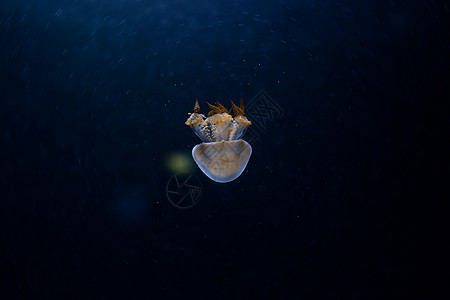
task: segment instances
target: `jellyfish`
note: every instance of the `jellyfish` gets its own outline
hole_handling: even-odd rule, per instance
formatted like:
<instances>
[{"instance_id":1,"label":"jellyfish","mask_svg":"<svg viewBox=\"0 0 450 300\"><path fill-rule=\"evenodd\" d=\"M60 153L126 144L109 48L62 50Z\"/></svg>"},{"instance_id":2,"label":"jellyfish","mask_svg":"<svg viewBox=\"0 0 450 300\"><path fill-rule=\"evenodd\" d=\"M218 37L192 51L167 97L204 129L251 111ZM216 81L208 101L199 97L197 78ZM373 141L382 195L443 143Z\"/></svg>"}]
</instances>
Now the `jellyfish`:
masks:
<instances>
[{"instance_id":1,"label":"jellyfish","mask_svg":"<svg viewBox=\"0 0 450 300\"><path fill-rule=\"evenodd\" d=\"M193 159L204 174L213 181L221 183L227 183L232 181L239 177L246 167L252 152L252 148L250 144L241 139L247 128L251 123L245 116L245 111L242 99L239 107L231 101L232 107L229 111L223 105L216 101L216 106L206 102L208 106L211 110L206 118L203 114L200 114L200 107L197 99L194 108L194 113L191 113L185 124L189 126L203 142L195 146L192 151ZM233 110L234 118L230 115Z\"/></svg>"}]
</instances>

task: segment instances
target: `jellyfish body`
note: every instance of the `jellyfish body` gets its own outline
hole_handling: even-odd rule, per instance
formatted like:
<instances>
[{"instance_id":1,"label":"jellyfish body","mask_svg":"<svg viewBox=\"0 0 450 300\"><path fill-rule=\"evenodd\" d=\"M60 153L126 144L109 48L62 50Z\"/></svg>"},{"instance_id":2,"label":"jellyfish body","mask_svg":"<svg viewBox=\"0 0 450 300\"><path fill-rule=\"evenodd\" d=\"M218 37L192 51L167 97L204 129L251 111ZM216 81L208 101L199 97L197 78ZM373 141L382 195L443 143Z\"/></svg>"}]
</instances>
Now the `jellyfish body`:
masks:
<instances>
[{"instance_id":1,"label":"jellyfish body","mask_svg":"<svg viewBox=\"0 0 450 300\"><path fill-rule=\"evenodd\" d=\"M240 138L239 140L204 143L195 146L192 151L192 155L196 163L206 176L212 180L221 183L226 183L232 181L241 175L245 168L250 158L252 151L250 144Z\"/></svg>"},{"instance_id":2,"label":"jellyfish body","mask_svg":"<svg viewBox=\"0 0 450 300\"><path fill-rule=\"evenodd\" d=\"M192 113L185 124L191 127L196 134L202 139L203 143L197 145L193 148L192 153L193 159L205 175L214 181L221 183L226 183L234 180L242 174L250 158L252 152L252 148L249 143L241 139L247 128L251 123L244 115L244 108L241 99L241 105L239 108L232 102L232 108L235 115L234 119L228 112L219 102L217 107L209 104L211 111L207 118L203 115L199 113L199 107L197 101Z\"/></svg>"}]
</instances>

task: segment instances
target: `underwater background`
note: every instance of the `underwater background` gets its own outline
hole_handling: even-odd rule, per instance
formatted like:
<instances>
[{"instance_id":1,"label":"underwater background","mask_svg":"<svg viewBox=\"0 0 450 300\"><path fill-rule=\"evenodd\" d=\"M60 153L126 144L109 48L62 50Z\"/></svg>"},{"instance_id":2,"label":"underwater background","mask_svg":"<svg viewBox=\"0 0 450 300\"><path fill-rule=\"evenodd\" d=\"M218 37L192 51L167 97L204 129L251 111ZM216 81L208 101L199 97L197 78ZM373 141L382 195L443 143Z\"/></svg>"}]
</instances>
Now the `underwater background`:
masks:
<instances>
[{"instance_id":1,"label":"underwater background","mask_svg":"<svg viewBox=\"0 0 450 300\"><path fill-rule=\"evenodd\" d=\"M429 264L424 258L423 203L439 193L428 186L438 178L438 164L426 150L437 135L433 127L449 128L449 119L436 118L448 107L434 102L447 99L449 79L449 5L444 1L360 1L353 0L217 1L71 0L7 1L0 2L0 250L1 276L0 295L2 299L132 298L275 299L306 299L313 298L368 299L405 298L437 290L425 286L423 277ZM243 138L251 143L253 152L245 172L232 183L220 184L209 180L192 161L191 150L202 141L184 124L197 98L204 114L208 112L205 102L221 101L227 108L242 97L249 109L247 117L254 123ZM182 209L170 202L174 174L191 174L196 181L195 205Z\"/></svg>"}]
</instances>

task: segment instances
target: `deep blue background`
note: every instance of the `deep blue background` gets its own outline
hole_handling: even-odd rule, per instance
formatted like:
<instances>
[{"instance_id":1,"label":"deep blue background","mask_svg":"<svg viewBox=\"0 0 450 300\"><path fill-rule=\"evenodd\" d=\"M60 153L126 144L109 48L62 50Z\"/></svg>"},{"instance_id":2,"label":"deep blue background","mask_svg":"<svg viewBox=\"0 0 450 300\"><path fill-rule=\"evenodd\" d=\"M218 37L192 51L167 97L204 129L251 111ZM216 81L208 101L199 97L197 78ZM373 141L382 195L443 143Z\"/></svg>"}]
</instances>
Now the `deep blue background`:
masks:
<instances>
[{"instance_id":1,"label":"deep blue background","mask_svg":"<svg viewBox=\"0 0 450 300\"><path fill-rule=\"evenodd\" d=\"M169 297L184 298L195 295L200 299L259 298L399 298L436 290L425 286L426 267L431 264L425 258L425 205L440 193L430 185L439 183L437 154L427 149L439 135L434 127L449 129L448 118L440 118L448 106L438 100L448 100L449 66L449 6L443 1L186 1L88 0L70 1L2 1L0 7L0 137L1 296L14 299L91 298L99 299ZM285 110L285 116L267 125L267 132L253 144L253 154L246 171L237 181L224 185L211 182L197 170L204 187L204 196L198 206L182 212L169 204L164 193L170 175L164 163L167 154L176 151L188 154L198 140L184 123L196 97L202 101L250 99L263 89Z\"/></svg>"}]
</instances>

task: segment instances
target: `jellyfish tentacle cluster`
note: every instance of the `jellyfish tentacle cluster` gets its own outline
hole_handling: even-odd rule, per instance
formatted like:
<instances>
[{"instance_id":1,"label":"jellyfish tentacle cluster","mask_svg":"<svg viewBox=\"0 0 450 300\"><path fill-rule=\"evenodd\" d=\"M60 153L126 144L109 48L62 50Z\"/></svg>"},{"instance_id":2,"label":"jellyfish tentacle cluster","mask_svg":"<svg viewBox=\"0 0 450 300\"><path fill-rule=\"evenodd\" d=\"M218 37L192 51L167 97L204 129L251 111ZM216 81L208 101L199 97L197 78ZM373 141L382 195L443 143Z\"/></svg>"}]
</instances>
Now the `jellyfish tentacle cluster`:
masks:
<instances>
[{"instance_id":1,"label":"jellyfish tentacle cluster","mask_svg":"<svg viewBox=\"0 0 450 300\"><path fill-rule=\"evenodd\" d=\"M247 128L252 123L244 116L245 112L244 107L241 100L241 107L236 106L231 100L232 108L235 115L235 119L229 114L227 109L220 103L216 102L217 106L212 105L207 102L207 104L211 110L207 118L202 114L199 113L200 108L197 99L194 109L194 113L191 113L185 124L191 127L192 129L203 142L212 142L238 140L243 136Z\"/></svg>"},{"instance_id":2,"label":"jellyfish tentacle cluster","mask_svg":"<svg viewBox=\"0 0 450 300\"><path fill-rule=\"evenodd\" d=\"M189 126L203 142L193 148L192 155L199 168L213 181L224 183L229 182L239 177L245 168L248 162L252 152L251 145L241 139L251 122L245 116L245 110L242 99L239 107L231 101L232 106L230 111L220 103L216 101L216 106L206 102L211 111L208 113L208 117L200 113L200 107L197 99L194 108L194 112L190 114L185 124ZM234 114L234 119L231 115L232 111Z\"/></svg>"}]
</instances>

